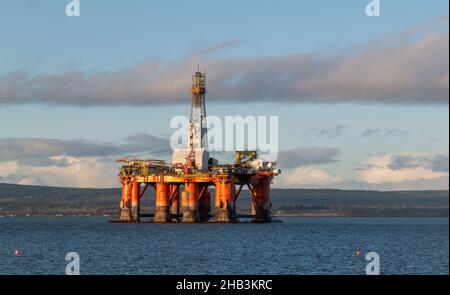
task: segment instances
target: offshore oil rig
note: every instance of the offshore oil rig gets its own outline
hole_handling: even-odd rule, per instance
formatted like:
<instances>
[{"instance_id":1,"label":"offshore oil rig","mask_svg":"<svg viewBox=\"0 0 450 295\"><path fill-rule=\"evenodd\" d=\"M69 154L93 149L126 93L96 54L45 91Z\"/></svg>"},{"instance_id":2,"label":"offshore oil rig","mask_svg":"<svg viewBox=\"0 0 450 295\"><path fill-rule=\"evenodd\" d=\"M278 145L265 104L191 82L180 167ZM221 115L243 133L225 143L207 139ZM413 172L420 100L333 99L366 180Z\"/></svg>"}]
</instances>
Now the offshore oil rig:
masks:
<instances>
[{"instance_id":1,"label":"offshore oil rig","mask_svg":"<svg viewBox=\"0 0 450 295\"><path fill-rule=\"evenodd\" d=\"M238 222L240 217L250 217L253 222L272 223L270 195L270 185L274 176L278 175L280 171L276 168L276 163L258 159L256 150L237 151L234 164L219 164L217 159L210 158L207 145L206 110L205 105L206 83L206 75L198 70L192 77L192 103L189 126L188 147L174 149L171 165L162 160L145 160L124 158L116 161L124 164L120 167L119 180L122 186L122 197L120 203L121 212L119 222L140 222L142 217L153 217L153 222L159 223L178 222L191 223L212 221L222 223ZM236 212L236 202L244 186L248 187L251 197L251 214L238 216ZM154 214L140 214L141 199L148 187L153 187L156 197L156 204ZM212 194L209 187L214 188L214 214L212 214Z\"/></svg>"}]
</instances>

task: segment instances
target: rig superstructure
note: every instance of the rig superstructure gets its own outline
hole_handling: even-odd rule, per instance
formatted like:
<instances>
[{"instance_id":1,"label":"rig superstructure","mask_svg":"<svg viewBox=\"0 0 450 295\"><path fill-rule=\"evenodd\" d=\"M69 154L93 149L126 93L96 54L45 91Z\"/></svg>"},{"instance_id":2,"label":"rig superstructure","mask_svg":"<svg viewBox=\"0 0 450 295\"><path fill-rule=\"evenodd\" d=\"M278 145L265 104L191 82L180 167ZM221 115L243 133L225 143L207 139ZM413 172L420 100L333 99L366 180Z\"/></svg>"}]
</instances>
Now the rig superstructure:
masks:
<instances>
[{"instance_id":1,"label":"rig superstructure","mask_svg":"<svg viewBox=\"0 0 450 295\"><path fill-rule=\"evenodd\" d=\"M251 196L252 212L247 216L252 218L252 222L271 222L270 185L274 176L280 174L275 163L258 159L256 150L244 151L236 151L236 158L234 164L219 164L217 160L209 157L209 153L207 149L207 136L205 98L206 90L206 75L198 70L192 77L192 104L189 128L188 147L174 150L171 165L162 160L145 160L124 158L116 161L124 164L120 167L119 180L122 186L122 197L120 203L120 222L140 222L141 217L153 217L153 222L161 223L172 222L184 222L188 223L214 221L223 223L239 221L236 212L236 202L244 186L248 187ZM140 209L141 199L148 187L153 187L156 197L156 204L154 214L141 214ZM213 193L208 189L214 187L214 204L212 204ZM214 205L214 214L211 213Z\"/></svg>"}]
</instances>

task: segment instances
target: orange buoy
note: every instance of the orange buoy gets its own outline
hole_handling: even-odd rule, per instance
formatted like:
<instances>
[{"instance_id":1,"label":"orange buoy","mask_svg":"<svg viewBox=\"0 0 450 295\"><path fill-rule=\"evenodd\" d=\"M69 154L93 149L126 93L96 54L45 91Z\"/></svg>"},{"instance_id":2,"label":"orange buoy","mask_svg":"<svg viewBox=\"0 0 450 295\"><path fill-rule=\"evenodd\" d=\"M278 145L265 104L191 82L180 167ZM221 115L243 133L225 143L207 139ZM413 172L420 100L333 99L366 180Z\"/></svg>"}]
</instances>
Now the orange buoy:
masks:
<instances>
[{"instance_id":1,"label":"orange buoy","mask_svg":"<svg viewBox=\"0 0 450 295\"><path fill-rule=\"evenodd\" d=\"M21 253L19 249L16 249L15 252L14 252L16 256L20 255L20 253Z\"/></svg>"},{"instance_id":2,"label":"orange buoy","mask_svg":"<svg viewBox=\"0 0 450 295\"><path fill-rule=\"evenodd\" d=\"M356 252L356 256L360 256L361 253L358 249Z\"/></svg>"}]
</instances>

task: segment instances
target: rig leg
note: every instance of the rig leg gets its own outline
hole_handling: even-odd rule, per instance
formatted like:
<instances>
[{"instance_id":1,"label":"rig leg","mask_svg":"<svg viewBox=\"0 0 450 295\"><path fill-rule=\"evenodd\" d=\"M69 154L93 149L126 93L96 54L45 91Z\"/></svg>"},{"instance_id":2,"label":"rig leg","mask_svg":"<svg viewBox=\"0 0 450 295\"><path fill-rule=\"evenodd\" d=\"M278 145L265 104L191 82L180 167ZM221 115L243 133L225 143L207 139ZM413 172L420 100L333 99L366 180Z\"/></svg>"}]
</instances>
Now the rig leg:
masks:
<instances>
[{"instance_id":1,"label":"rig leg","mask_svg":"<svg viewBox=\"0 0 450 295\"><path fill-rule=\"evenodd\" d=\"M259 222L266 223L271 222L270 207L270 181L269 177L261 178L260 182L254 185L254 195L255 193L254 208L255 212L253 222Z\"/></svg>"},{"instance_id":2,"label":"rig leg","mask_svg":"<svg viewBox=\"0 0 450 295\"><path fill-rule=\"evenodd\" d=\"M162 183L162 182L156 184L156 207L155 211L154 222L162 223L171 221L171 216L169 210L169 185L166 183Z\"/></svg>"},{"instance_id":3,"label":"rig leg","mask_svg":"<svg viewBox=\"0 0 450 295\"><path fill-rule=\"evenodd\" d=\"M251 214L252 216L256 216L256 211L257 213L256 206L256 198L252 197L251 208ZM260 186L258 185L253 185L253 192L252 192L255 196L259 196L260 194Z\"/></svg>"},{"instance_id":4,"label":"rig leg","mask_svg":"<svg viewBox=\"0 0 450 295\"><path fill-rule=\"evenodd\" d=\"M237 221L235 209L234 204L235 188L234 183L230 176L229 177L219 180L215 183L215 222L235 222Z\"/></svg>"},{"instance_id":5,"label":"rig leg","mask_svg":"<svg viewBox=\"0 0 450 295\"><path fill-rule=\"evenodd\" d=\"M200 221L207 222L209 219L211 207L211 194L208 190L208 184L201 184L200 187L200 193L198 205L199 217Z\"/></svg>"},{"instance_id":6,"label":"rig leg","mask_svg":"<svg viewBox=\"0 0 450 295\"><path fill-rule=\"evenodd\" d=\"M173 222L177 222L179 221L178 217L179 211L179 191L180 187L176 185L170 185L169 192L170 190L170 207L171 221Z\"/></svg>"},{"instance_id":7,"label":"rig leg","mask_svg":"<svg viewBox=\"0 0 450 295\"><path fill-rule=\"evenodd\" d=\"M184 191L182 195L182 202L183 202L182 206L184 207L183 214L182 222L188 223L197 222L199 221L198 208L198 193L199 195L198 183L194 182L187 182L184 186ZM187 207L186 205L187 202Z\"/></svg>"},{"instance_id":8,"label":"rig leg","mask_svg":"<svg viewBox=\"0 0 450 295\"><path fill-rule=\"evenodd\" d=\"M131 209L131 202L132 184L131 182L123 181L122 184L122 199L120 203L121 212L120 217L120 221L124 221L129 222L133 221L133 217Z\"/></svg>"},{"instance_id":9,"label":"rig leg","mask_svg":"<svg viewBox=\"0 0 450 295\"><path fill-rule=\"evenodd\" d=\"M181 194L181 212L183 215L188 211L189 205L189 192L183 191Z\"/></svg>"},{"instance_id":10,"label":"rig leg","mask_svg":"<svg viewBox=\"0 0 450 295\"><path fill-rule=\"evenodd\" d=\"M133 221L139 222L140 220L140 183L136 182L138 181L133 181L131 185L132 186L131 207L132 217Z\"/></svg>"}]
</instances>

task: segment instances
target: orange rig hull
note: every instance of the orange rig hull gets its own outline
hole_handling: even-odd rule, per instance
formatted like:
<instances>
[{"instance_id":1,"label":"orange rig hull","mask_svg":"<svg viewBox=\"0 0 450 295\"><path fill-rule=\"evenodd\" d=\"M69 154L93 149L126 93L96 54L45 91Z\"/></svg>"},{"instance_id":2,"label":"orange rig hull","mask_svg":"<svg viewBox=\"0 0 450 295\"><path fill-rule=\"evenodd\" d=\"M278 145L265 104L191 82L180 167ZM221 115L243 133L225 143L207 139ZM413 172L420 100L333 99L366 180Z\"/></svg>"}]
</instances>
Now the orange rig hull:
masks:
<instances>
[{"instance_id":1,"label":"orange rig hull","mask_svg":"<svg viewBox=\"0 0 450 295\"><path fill-rule=\"evenodd\" d=\"M236 213L236 202L243 187L247 186L250 192L252 213L245 216L252 218L252 222L271 222L270 204L270 185L273 174L269 171L257 171L250 174L224 173L213 174L209 172L198 172L190 174L162 174L158 173L145 175L135 175L135 173L127 173L123 168L118 177L122 185L122 197L120 203L121 212L120 217L120 222L139 222L142 216L153 217L153 222L160 223L178 222L191 223L212 221L222 223L238 222L238 217ZM156 201L154 214L141 214L140 209L141 198L149 187L155 191ZM212 193L208 188L214 188L214 203L212 199Z\"/></svg>"}]
</instances>

